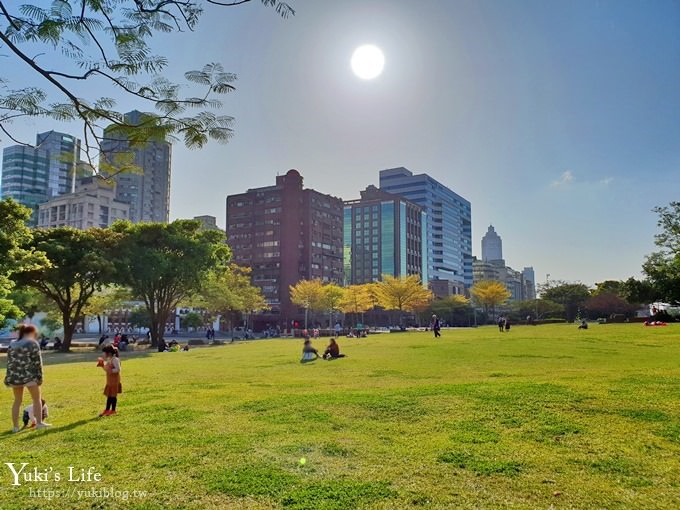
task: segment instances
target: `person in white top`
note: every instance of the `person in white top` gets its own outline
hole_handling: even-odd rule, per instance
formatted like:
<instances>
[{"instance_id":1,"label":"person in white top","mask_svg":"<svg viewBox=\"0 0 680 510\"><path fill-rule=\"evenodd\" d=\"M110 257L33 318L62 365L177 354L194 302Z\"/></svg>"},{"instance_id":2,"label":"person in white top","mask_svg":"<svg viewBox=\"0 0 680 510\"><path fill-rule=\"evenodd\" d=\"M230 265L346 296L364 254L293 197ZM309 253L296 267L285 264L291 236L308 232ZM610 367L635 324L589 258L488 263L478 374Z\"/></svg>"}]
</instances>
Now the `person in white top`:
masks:
<instances>
[{"instance_id":1,"label":"person in white top","mask_svg":"<svg viewBox=\"0 0 680 510\"><path fill-rule=\"evenodd\" d=\"M22 418L23 424L23 428L30 426L31 428L35 426L37 421L34 412L34 408L33 403L24 409ZM41 399L42 405L42 420L45 420L49 415L49 409L44 399Z\"/></svg>"}]
</instances>

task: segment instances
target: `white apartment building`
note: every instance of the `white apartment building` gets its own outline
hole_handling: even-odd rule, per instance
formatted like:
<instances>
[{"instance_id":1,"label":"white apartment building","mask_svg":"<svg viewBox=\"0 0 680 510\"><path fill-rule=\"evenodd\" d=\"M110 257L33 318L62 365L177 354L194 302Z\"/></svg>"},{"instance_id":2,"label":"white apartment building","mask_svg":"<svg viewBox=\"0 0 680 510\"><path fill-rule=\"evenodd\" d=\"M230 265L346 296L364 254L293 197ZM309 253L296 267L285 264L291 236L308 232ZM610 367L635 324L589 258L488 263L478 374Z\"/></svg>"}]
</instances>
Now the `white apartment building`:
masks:
<instances>
[{"instance_id":1,"label":"white apartment building","mask_svg":"<svg viewBox=\"0 0 680 510\"><path fill-rule=\"evenodd\" d=\"M87 229L93 227L109 227L116 219L129 219L129 204L116 199L115 185L97 176L80 179L76 185L75 192L57 196L39 206L38 215L38 227L42 228L68 226L80 229Z\"/></svg>"}]
</instances>

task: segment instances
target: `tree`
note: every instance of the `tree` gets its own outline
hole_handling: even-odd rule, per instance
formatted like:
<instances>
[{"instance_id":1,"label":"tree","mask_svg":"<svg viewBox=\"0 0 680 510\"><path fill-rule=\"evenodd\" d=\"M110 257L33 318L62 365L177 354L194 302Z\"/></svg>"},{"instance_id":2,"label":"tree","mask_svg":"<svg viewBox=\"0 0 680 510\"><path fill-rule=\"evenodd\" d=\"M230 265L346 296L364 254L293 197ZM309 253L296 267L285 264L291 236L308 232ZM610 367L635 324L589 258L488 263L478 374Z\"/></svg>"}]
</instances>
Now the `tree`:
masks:
<instances>
[{"instance_id":1,"label":"tree","mask_svg":"<svg viewBox=\"0 0 680 510\"><path fill-rule=\"evenodd\" d=\"M625 281L625 298L629 303L638 304L648 304L658 300L658 294L657 290L649 280L638 280L632 277Z\"/></svg>"},{"instance_id":2,"label":"tree","mask_svg":"<svg viewBox=\"0 0 680 510\"><path fill-rule=\"evenodd\" d=\"M569 283L556 280L550 282L550 285L543 286L541 290L541 298L549 300L563 305L565 309L565 317L569 322L573 322L577 316L580 308L583 307L590 296L590 291L586 285L578 283Z\"/></svg>"},{"instance_id":3,"label":"tree","mask_svg":"<svg viewBox=\"0 0 680 510\"><path fill-rule=\"evenodd\" d=\"M323 299L324 299L323 284L319 279L313 280L301 280L295 285L290 287L290 292L291 302L305 310L305 329L308 329L308 319L310 311L317 311L323 309L324 304Z\"/></svg>"},{"instance_id":4,"label":"tree","mask_svg":"<svg viewBox=\"0 0 680 510\"><path fill-rule=\"evenodd\" d=\"M626 293L626 287L625 282L616 280L606 280L602 282L595 283L595 288L591 292L591 296L596 296L603 293L614 294L620 297L625 299Z\"/></svg>"},{"instance_id":5,"label":"tree","mask_svg":"<svg viewBox=\"0 0 680 510\"><path fill-rule=\"evenodd\" d=\"M414 312L429 305L433 296L431 291L423 286L418 275L412 275L404 277L396 277L389 275L383 275L382 280L375 285L374 290L379 306L386 310L394 310L399 312L400 322L403 317L404 312Z\"/></svg>"},{"instance_id":6,"label":"tree","mask_svg":"<svg viewBox=\"0 0 680 510\"><path fill-rule=\"evenodd\" d=\"M565 309L563 305L554 302L547 299L535 299L533 300L517 301L512 303L510 307L514 320L521 321L525 320L528 315L536 319L543 319L553 317L563 317Z\"/></svg>"},{"instance_id":7,"label":"tree","mask_svg":"<svg viewBox=\"0 0 680 510\"><path fill-rule=\"evenodd\" d=\"M267 304L260 288L251 284L250 269L232 263L225 270L210 272L200 292L190 299L189 303L204 309L215 316L220 315L229 318L230 327L233 335L233 324L235 315L255 312L267 309Z\"/></svg>"},{"instance_id":8,"label":"tree","mask_svg":"<svg viewBox=\"0 0 680 510\"><path fill-rule=\"evenodd\" d=\"M340 310L341 302L343 298L343 288L333 283L329 283L322 286L321 307L329 313L329 328L333 328L333 316L335 312Z\"/></svg>"},{"instance_id":9,"label":"tree","mask_svg":"<svg viewBox=\"0 0 680 510\"><path fill-rule=\"evenodd\" d=\"M21 311L14 301L7 297L14 287L11 276L17 272L29 269L36 269L44 266L47 262L43 255L35 252L30 244L32 234L26 223L31 217L31 210L8 198L0 201L0 328L4 327L8 319L18 319L21 315Z\"/></svg>"},{"instance_id":10,"label":"tree","mask_svg":"<svg viewBox=\"0 0 680 510\"><path fill-rule=\"evenodd\" d=\"M199 292L212 271L226 269L230 256L230 250L224 242L225 237L222 231L200 229L200 222L192 220L177 220L168 224L118 222L111 227L112 231L121 234L120 246L116 258L116 283L129 288L133 298L143 301L149 314L152 346L157 346L163 339L165 325L179 302Z\"/></svg>"},{"instance_id":11,"label":"tree","mask_svg":"<svg viewBox=\"0 0 680 510\"><path fill-rule=\"evenodd\" d=\"M495 311L496 307L503 304L510 298L511 294L502 282L491 280L481 280L473 285L470 292L476 303L483 306L487 313L491 308L492 319L495 319Z\"/></svg>"},{"instance_id":12,"label":"tree","mask_svg":"<svg viewBox=\"0 0 680 510\"><path fill-rule=\"evenodd\" d=\"M84 307L82 312L84 316L96 316L98 323L98 331L100 335L103 333L103 324L102 317L106 314L123 307L125 303L131 300L131 296L129 290L125 288L113 286L109 286L93 294L88 302Z\"/></svg>"},{"instance_id":13,"label":"tree","mask_svg":"<svg viewBox=\"0 0 680 510\"><path fill-rule=\"evenodd\" d=\"M19 284L31 286L53 302L60 312L64 330L63 351L69 351L76 325L92 296L113 280L115 271L113 261L119 236L106 229L93 228L88 230L79 230L69 227L59 227L50 229L38 229L33 232L32 247L46 256L49 265L23 271L14 276Z\"/></svg>"},{"instance_id":14,"label":"tree","mask_svg":"<svg viewBox=\"0 0 680 510\"><path fill-rule=\"evenodd\" d=\"M186 314L181 320L183 327L187 328L192 328L196 329L204 325L205 321L203 316L199 313L193 311Z\"/></svg>"},{"instance_id":15,"label":"tree","mask_svg":"<svg viewBox=\"0 0 680 510\"><path fill-rule=\"evenodd\" d=\"M589 298L585 304L590 318L595 319L601 317L609 317L613 315L622 315L629 316L635 311L636 307L630 304L624 299L614 293L608 292L602 292Z\"/></svg>"},{"instance_id":16,"label":"tree","mask_svg":"<svg viewBox=\"0 0 680 510\"><path fill-rule=\"evenodd\" d=\"M12 86L0 73L0 130L12 141L22 143L8 130L11 121L25 117L45 117L59 121L77 121L82 124L83 146L91 167L95 167L96 152L101 151L103 125L112 125L119 134L137 144L173 136L182 138L187 148L202 147L210 138L224 143L230 137L232 118L210 112L223 106L215 96L232 92L235 75L224 72L220 64L208 64L201 70L184 73L188 83L203 89L186 98L180 98L181 85L166 79L168 58L151 52L150 39L156 34L193 31L206 7L228 7L246 3L251 0L52 0L49 6L0 1L0 43L11 61L3 66L26 66L47 89L34 85L32 80ZM140 104L142 110L154 109L158 113L146 114L143 124L128 124L111 96L115 90ZM278 0L260 0L264 5L274 7L282 17L295 14L291 6ZM80 97L83 90L98 92L92 97ZM189 109L199 109L191 115Z\"/></svg>"},{"instance_id":17,"label":"tree","mask_svg":"<svg viewBox=\"0 0 680 510\"><path fill-rule=\"evenodd\" d=\"M462 295L454 294L444 298L432 300L431 311L449 324L464 325L468 324L470 308L470 300Z\"/></svg>"},{"instance_id":18,"label":"tree","mask_svg":"<svg viewBox=\"0 0 680 510\"><path fill-rule=\"evenodd\" d=\"M669 206L655 208L654 210L659 216L658 225L661 229L660 233L655 236L655 243L661 250L651 254L646 258L642 269L656 290L657 299L673 303L680 303L680 202L671 202Z\"/></svg>"},{"instance_id":19,"label":"tree","mask_svg":"<svg viewBox=\"0 0 680 510\"><path fill-rule=\"evenodd\" d=\"M354 323L356 327L358 316L374 308L375 305L371 290L371 284L365 284L361 285L351 285L343 289L343 294L339 304L339 310L346 314L352 314L354 317Z\"/></svg>"}]
</instances>

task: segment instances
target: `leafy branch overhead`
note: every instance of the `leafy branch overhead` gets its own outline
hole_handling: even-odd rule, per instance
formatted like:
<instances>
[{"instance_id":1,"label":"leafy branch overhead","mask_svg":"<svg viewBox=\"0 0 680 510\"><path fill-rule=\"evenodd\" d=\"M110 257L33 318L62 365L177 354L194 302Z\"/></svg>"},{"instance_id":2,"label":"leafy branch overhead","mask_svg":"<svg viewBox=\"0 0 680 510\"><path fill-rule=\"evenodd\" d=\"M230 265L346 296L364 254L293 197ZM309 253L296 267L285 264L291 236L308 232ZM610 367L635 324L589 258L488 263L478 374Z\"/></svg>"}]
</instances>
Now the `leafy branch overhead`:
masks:
<instances>
[{"instance_id":1,"label":"leafy branch overhead","mask_svg":"<svg viewBox=\"0 0 680 510\"><path fill-rule=\"evenodd\" d=\"M120 137L130 140L133 146L160 139L181 140L188 148L200 148L211 139L223 143L231 137L233 117L214 113L222 108L220 97L234 90L235 74L226 72L219 63L209 63L201 69L185 72L186 84L175 83L163 76L169 64L168 57L153 53L150 42L155 34L194 31L205 7L224 8L246 4L252 0L52 0L48 7L0 0L0 53L11 58L13 67L25 66L34 76L25 83L12 83L0 70L0 137L22 144L30 145L12 134L12 121L27 117L42 117L60 121L76 121L81 123L83 147L88 162L93 168L101 152L107 127ZM121 94L139 102L139 110L150 111L140 123L128 122L122 112L116 110L115 96ZM274 8L284 19L295 12L287 3L277 0L260 0L265 6ZM82 97L82 90L98 92L92 97ZM182 95L186 87L191 95Z\"/></svg>"}]
</instances>

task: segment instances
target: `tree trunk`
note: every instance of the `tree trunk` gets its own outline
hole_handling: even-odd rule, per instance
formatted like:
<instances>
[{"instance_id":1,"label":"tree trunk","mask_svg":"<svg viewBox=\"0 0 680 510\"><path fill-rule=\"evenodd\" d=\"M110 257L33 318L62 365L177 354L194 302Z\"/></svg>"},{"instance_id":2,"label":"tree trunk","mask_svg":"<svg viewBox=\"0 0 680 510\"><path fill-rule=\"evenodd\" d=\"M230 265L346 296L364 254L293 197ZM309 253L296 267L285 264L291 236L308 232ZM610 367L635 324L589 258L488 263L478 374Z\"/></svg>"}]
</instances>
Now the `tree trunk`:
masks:
<instances>
[{"instance_id":1,"label":"tree trunk","mask_svg":"<svg viewBox=\"0 0 680 510\"><path fill-rule=\"evenodd\" d=\"M72 341L73 335L75 328L75 321L71 322L71 318L68 312L62 312L62 320L64 332L64 336L62 346L60 350L63 352L69 352Z\"/></svg>"},{"instance_id":2,"label":"tree trunk","mask_svg":"<svg viewBox=\"0 0 680 510\"><path fill-rule=\"evenodd\" d=\"M97 316L98 323L98 327L99 335L101 336L103 332L102 319L102 317L99 313Z\"/></svg>"}]
</instances>

